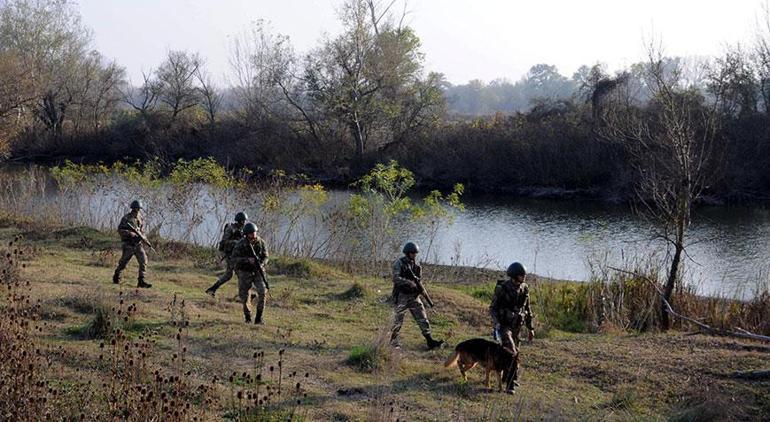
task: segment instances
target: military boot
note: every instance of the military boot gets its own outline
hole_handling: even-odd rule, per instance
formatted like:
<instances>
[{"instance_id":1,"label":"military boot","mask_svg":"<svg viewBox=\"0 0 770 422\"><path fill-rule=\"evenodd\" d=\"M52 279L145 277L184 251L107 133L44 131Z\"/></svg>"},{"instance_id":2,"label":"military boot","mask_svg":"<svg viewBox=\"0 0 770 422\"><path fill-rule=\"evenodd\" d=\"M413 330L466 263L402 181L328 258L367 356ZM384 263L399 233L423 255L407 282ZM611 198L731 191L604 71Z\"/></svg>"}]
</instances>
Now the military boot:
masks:
<instances>
[{"instance_id":1,"label":"military boot","mask_svg":"<svg viewBox=\"0 0 770 422\"><path fill-rule=\"evenodd\" d=\"M263 315L264 308L258 306L257 308L256 315L254 320L254 324L259 325L264 325L264 322L262 317Z\"/></svg>"},{"instance_id":2,"label":"military boot","mask_svg":"<svg viewBox=\"0 0 770 422\"><path fill-rule=\"evenodd\" d=\"M517 387L519 387L518 376L518 367L516 366L507 371L506 376L506 388L505 392L508 394L514 394Z\"/></svg>"},{"instance_id":3,"label":"military boot","mask_svg":"<svg viewBox=\"0 0 770 422\"><path fill-rule=\"evenodd\" d=\"M444 345L446 343L442 340L436 340L432 338L431 334L428 334L423 337L425 337L428 350L432 350L436 348L438 348Z\"/></svg>"},{"instance_id":4,"label":"military boot","mask_svg":"<svg viewBox=\"0 0 770 422\"><path fill-rule=\"evenodd\" d=\"M144 278L139 278L138 281L137 288L150 288L153 286L150 284L145 282Z\"/></svg>"}]
</instances>

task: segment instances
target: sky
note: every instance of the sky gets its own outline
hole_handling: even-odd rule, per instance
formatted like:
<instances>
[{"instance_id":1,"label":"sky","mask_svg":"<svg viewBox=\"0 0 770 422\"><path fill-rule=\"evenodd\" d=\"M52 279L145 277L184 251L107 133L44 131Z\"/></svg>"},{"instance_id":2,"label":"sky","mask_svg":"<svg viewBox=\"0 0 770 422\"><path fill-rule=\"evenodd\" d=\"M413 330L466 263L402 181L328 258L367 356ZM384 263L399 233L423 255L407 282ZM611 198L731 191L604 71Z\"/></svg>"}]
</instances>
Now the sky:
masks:
<instances>
[{"instance_id":1,"label":"sky","mask_svg":"<svg viewBox=\"0 0 770 422\"><path fill-rule=\"evenodd\" d=\"M676 56L719 56L728 45L751 44L766 3L762 0L734 0L730 1L700 0L562 0L408 0L406 21L421 39L426 70L441 72L452 84L462 84L476 78L486 82L500 78L516 81L534 64L543 63L556 65L562 75L570 76L580 65L602 63L614 70L644 59L644 40L654 39L662 41L666 55ZM157 66L169 50L185 50L198 53L205 58L208 71L221 82L225 82L230 71L228 57L232 38L260 19L268 21L273 31L289 36L296 52L305 52L317 45L324 35L332 36L342 31L336 14L342 0L81 0L77 3L84 24L93 31L95 48L124 67L135 84L141 79L141 73ZM404 0L399 0L392 8L400 13L404 8Z\"/></svg>"}]
</instances>

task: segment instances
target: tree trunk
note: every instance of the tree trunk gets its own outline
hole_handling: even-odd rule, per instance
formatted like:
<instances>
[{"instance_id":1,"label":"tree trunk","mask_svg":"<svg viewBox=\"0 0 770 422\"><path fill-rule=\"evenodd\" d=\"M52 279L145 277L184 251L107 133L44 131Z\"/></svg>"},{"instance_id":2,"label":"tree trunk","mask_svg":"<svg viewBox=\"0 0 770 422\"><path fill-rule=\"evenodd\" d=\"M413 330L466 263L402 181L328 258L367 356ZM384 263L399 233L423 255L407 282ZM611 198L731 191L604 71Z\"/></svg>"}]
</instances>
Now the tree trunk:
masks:
<instances>
[{"instance_id":1,"label":"tree trunk","mask_svg":"<svg viewBox=\"0 0 770 422\"><path fill-rule=\"evenodd\" d=\"M360 160L364 154L365 144L363 132L358 116L357 112L354 112L353 119L350 124L353 134L355 142L356 153L356 157Z\"/></svg>"},{"instance_id":2,"label":"tree trunk","mask_svg":"<svg viewBox=\"0 0 770 422\"><path fill-rule=\"evenodd\" d=\"M678 275L678 271L681 259L682 253L684 249L682 241L677 240L675 247L675 251L666 285L664 287L664 294L663 298L671 304L671 298ZM662 312L661 323L661 328L664 332L669 329L671 324L668 309L664 302L661 300L661 308Z\"/></svg>"},{"instance_id":3,"label":"tree trunk","mask_svg":"<svg viewBox=\"0 0 770 422\"><path fill-rule=\"evenodd\" d=\"M690 202L689 191L689 184L685 181L678 196L677 212L675 218L675 230L676 230L674 242L675 252L672 261L667 281L664 287L664 298L669 304L672 303L671 298L677 279L685 243L685 230L689 220L689 206ZM664 332L669 329L671 325L671 320L667 306L662 301L661 306L662 311L661 320L661 328Z\"/></svg>"}]
</instances>

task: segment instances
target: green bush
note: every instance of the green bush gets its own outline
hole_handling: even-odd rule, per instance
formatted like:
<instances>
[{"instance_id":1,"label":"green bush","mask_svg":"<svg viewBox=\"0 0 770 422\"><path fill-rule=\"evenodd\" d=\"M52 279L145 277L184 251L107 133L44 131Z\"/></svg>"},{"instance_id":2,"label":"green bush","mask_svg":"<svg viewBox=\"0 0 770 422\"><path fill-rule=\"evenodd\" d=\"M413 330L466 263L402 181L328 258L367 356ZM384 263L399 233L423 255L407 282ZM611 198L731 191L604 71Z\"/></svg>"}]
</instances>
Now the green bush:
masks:
<instances>
[{"instance_id":1,"label":"green bush","mask_svg":"<svg viewBox=\"0 0 770 422\"><path fill-rule=\"evenodd\" d=\"M357 345L352 348L346 362L350 365L362 371L370 372L383 367L389 357L384 347L368 345L366 346Z\"/></svg>"},{"instance_id":2,"label":"green bush","mask_svg":"<svg viewBox=\"0 0 770 422\"><path fill-rule=\"evenodd\" d=\"M278 257L270 260L269 265L269 271L275 274L298 278L309 278L313 272L313 265L308 259L302 259L283 257Z\"/></svg>"},{"instance_id":3,"label":"green bush","mask_svg":"<svg viewBox=\"0 0 770 422\"><path fill-rule=\"evenodd\" d=\"M358 282L354 282L353 285L344 292L339 295L340 299L345 300L351 300L362 299L368 295L368 291L366 287L362 284Z\"/></svg>"}]
</instances>

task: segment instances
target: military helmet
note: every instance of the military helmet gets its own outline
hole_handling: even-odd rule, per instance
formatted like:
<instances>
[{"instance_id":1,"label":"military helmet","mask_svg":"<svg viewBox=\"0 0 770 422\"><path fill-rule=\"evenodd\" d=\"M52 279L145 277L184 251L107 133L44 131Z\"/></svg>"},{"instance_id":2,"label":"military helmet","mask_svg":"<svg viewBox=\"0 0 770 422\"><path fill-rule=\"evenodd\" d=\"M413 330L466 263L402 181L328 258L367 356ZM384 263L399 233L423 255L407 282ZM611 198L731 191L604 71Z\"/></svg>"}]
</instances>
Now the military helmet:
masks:
<instances>
[{"instance_id":1,"label":"military helmet","mask_svg":"<svg viewBox=\"0 0 770 422\"><path fill-rule=\"evenodd\" d=\"M235 216L235 221L238 222L244 222L249 219L248 218L247 214L244 212L238 212Z\"/></svg>"},{"instance_id":2,"label":"military helmet","mask_svg":"<svg viewBox=\"0 0 770 422\"><path fill-rule=\"evenodd\" d=\"M130 205L131 210L136 209L142 209L143 207L143 205L141 201L139 200L133 200Z\"/></svg>"},{"instance_id":3,"label":"military helmet","mask_svg":"<svg viewBox=\"0 0 770 422\"><path fill-rule=\"evenodd\" d=\"M411 253L419 253L419 248L415 243L411 242L407 242L404 246L402 251L404 254Z\"/></svg>"},{"instance_id":4,"label":"military helmet","mask_svg":"<svg viewBox=\"0 0 770 422\"><path fill-rule=\"evenodd\" d=\"M518 262L513 262L508 268L506 272L506 273L509 277L513 278L520 275L526 275L527 273L526 269L523 264L522 264Z\"/></svg>"},{"instance_id":5,"label":"military helmet","mask_svg":"<svg viewBox=\"0 0 770 422\"><path fill-rule=\"evenodd\" d=\"M255 233L258 231L257 226L253 223L246 223L243 229L243 234L246 234Z\"/></svg>"}]
</instances>

